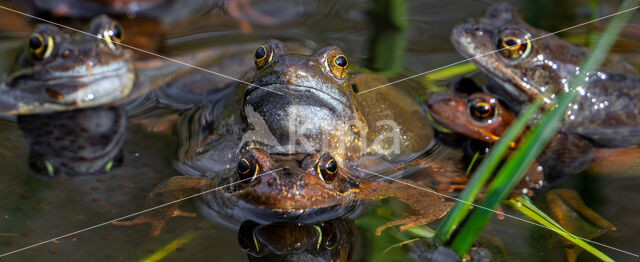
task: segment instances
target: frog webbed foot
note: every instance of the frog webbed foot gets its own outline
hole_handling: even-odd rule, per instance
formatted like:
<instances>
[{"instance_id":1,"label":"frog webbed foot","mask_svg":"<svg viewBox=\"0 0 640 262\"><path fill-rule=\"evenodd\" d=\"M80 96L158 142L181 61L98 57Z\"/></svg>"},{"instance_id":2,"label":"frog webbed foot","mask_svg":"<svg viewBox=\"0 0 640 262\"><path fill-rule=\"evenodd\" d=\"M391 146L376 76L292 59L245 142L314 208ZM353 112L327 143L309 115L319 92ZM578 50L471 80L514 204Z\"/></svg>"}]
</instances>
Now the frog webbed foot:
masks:
<instances>
[{"instance_id":1,"label":"frog webbed foot","mask_svg":"<svg viewBox=\"0 0 640 262\"><path fill-rule=\"evenodd\" d=\"M206 178L194 178L178 176L170 178L156 187L148 196L145 206L147 211L133 219L128 221L120 221L112 222L113 225L128 226L146 223L150 224L152 228L151 233L152 236L158 236L165 224L170 218L179 216L188 217L195 217L197 214L180 210L177 201L193 195L206 188L213 186L211 180ZM168 205L165 203L172 203Z\"/></svg>"},{"instance_id":2,"label":"frog webbed foot","mask_svg":"<svg viewBox=\"0 0 640 262\"><path fill-rule=\"evenodd\" d=\"M435 220L443 217L446 212L440 214L432 212L430 216L410 216L404 219L392 221L388 222L381 226L376 229L376 235L380 236L382 232L386 229L394 226L401 225L398 229L399 231L403 232L407 229L413 227L427 224ZM453 203L449 202L448 208L450 208Z\"/></svg>"},{"instance_id":3,"label":"frog webbed foot","mask_svg":"<svg viewBox=\"0 0 640 262\"><path fill-rule=\"evenodd\" d=\"M389 222L377 228L376 233L378 236L384 229L398 225L402 225L398 230L403 231L411 227L427 224L435 220L442 218L448 211L453 204L452 202L445 202L442 194L436 192L431 189L417 185L413 182L406 180L398 180L392 183L382 182L373 182L363 186L361 189L362 192L369 192L363 196L372 199L387 197L394 197L405 204L410 206L414 214L404 219Z\"/></svg>"},{"instance_id":4,"label":"frog webbed foot","mask_svg":"<svg viewBox=\"0 0 640 262\"><path fill-rule=\"evenodd\" d=\"M113 225L124 226L128 226L147 223L151 225L151 235L155 237L159 235L165 224L167 220L173 217L181 216L186 217L196 217L197 214L190 212L188 212L175 208L168 207L169 210L162 213L160 209L158 212L152 212L145 214L139 216L131 220L125 221L120 221L112 222Z\"/></svg>"},{"instance_id":5,"label":"frog webbed foot","mask_svg":"<svg viewBox=\"0 0 640 262\"><path fill-rule=\"evenodd\" d=\"M577 236L587 239L592 239L601 235L610 230L616 230L615 226L613 225L594 211L585 205L580 196L575 191L567 189L554 189L545 193L545 199L549 208L551 217L555 220L565 229ZM562 240L566 245L566 256L568 261L575 261L578 255L582 250L569 241L564 239Z\"/></svg>"}]
</instances>

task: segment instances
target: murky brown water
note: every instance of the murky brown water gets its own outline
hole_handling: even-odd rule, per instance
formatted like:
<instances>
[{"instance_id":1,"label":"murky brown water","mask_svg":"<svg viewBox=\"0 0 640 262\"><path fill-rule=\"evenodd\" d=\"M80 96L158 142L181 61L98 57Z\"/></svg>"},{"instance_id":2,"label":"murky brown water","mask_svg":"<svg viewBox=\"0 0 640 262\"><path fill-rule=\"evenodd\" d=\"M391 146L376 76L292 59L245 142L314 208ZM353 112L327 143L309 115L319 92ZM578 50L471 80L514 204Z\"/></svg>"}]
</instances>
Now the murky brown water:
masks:
<instances>
[{"instance_id":1,"label":"murky brown water","mask_svg":"<svg viewBox=\"0 0 640 262\"><path fill-rule=\"evenodd\" d=\"M116 163L107 175L43 179L28 168L29 146L13 119L0 121L0 255L15 250L89 227L142 210L146 196L158 183L169 177L181 175L171 167L178 141L170 122L151 122L169 114L165 110L146 109L128 121L120 165ZM273 19L273 25L264 25L252 20L251 32L242 33L237 22L217 6L210 14L197 16L185 24L176 18L161 19L160 23L143 20L122 21L132 45L169 55L209 46L257 42L268 38L307 40L311 46L335 45L343 49L353 64L364 66L368 60L368 38L372 29L366 14L367 1L251 1L253 9ZM166 256L163 261L246 261L248 256L238 243L238 233L202 216L194 218L175 218L170 221L159 237L149 237L149 227L145 225L128 227L102 226L0 258L0 261L136 261L158 253L174 241L185 241ZM493 1L408 1L409 25L402 64L403 74L426 71L461 59L449 42L449 33L453 26L469 17L479 17ZM640 253L640 190L640 176L623 177L575 176L552 187L577 189L587 205L619 228L595 239L595 241L634 253ZM494 257L510 261L564 261L562 242L550 232L522 222L507 218L503 220L492 220L480 240L498 247ZM531 22L551 31L589 18L585 0L547 1L514 1ZM33 21L0 9L0 50L7 55L27 36ZM368 261L371 249L381 248L368 239L372 235L361 227L353 237L353 260ZM598 248L618 261L632 261L634 257L603 247ZM401 250L417 260L424 259L419 245ZM631 60L637 60L638 49L619 46L617 50L628 54ZM624 36L632 45L640 39L640 35L628 30ZM616 7L617 1L602 3L604 13ZM578 7L559 12L557 2ZM596 261L595 257L582 253L579 261ZM11 63L11 59L0 59L3 67ZM186 209L195 210L191 200ZM186 16L175 12L175 17ZM509 214L520 215L507 210Z\"/></svg>"}]
</instances>

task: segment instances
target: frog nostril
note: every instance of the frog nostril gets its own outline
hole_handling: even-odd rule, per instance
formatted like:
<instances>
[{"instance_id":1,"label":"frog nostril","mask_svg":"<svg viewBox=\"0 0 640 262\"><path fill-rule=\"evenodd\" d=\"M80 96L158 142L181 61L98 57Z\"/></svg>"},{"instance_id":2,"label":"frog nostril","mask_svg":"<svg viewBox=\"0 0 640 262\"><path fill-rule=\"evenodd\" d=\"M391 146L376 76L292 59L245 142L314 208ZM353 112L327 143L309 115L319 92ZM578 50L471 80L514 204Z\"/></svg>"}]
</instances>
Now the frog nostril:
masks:
<instances>
[{"instance_id":1,"label":"frog nostril","mask_svg":"<svg viewBox=\"0 0 640 262\"><path fill-rule=\"evenodd\" d=\"M275 183L275 178L271 178L267 180L267 186L269 187L273 187Z\"/></svg>"},{"instance_id":2,"label":"frog nostril","mask_svg":"<svg viewBox=\"0 0 640 262\"><path fill-rule=\"evenodd\" d=\"M72 50L67 49L65 50L64 50L62 54L62 58L67 59L70 57L71 51Z\"/></svg>"}]
</instances>

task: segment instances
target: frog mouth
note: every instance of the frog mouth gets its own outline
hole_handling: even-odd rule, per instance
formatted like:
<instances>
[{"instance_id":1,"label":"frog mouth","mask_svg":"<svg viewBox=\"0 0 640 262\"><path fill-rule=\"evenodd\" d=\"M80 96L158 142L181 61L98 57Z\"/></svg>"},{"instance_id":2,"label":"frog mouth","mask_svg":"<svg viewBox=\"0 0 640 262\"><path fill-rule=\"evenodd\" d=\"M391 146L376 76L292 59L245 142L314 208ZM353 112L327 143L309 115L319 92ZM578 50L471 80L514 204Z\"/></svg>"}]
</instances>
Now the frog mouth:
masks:
<instances>
[{"instance_id":1,"label":"frog mouth","mask_svg":"<svg viewBox=\"0 0 640 262\"><path fill-rule=\"evenodd\" d=\"M77 66L67 71L51 71L45 76L40 75L32 70L20 72L6 81L0 87L4 96L0 99L0 110L12 114L46 113L102 105L113 102L128 95L133 87L134 80L133 65L125 59L94 67Z\"/></svg>"},{"instance_id":2,"label":"frog mouth","mask_svg":"<svg viewBox=\"0 0 640 262\"><path fill-rule=\"evenodd\" d=\"M259 85L253 85L248 88L245 94L245 99L256 93L268 92L274 94L285 95L293 93L294 94L299 94L306 93L315 95L323 100L339 102L343 107L348 107L347 101L343 98L336 97L335 95L329 93L315 87L300 85L289 83L267 83Z\"/></svg>"}]
</instances>

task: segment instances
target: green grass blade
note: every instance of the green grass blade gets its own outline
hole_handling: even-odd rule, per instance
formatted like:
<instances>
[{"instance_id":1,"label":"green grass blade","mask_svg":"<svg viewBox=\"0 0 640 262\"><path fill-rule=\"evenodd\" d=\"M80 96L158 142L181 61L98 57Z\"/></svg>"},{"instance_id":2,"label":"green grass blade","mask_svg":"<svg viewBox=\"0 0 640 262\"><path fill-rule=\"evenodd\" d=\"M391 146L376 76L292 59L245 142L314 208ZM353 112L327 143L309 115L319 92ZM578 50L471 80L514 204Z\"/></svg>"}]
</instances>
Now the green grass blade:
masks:
<instances>
[{"instance_id":1,"label":"green grass blade","mask_svg":"<svg viewBox=\"0 0 640 262\"><path fill-rule=\"evenodd\" d=\"M612 259L586 242L581 239L576 237L561 226L551 218L532 204L528 198L519 197L505 202L511 207L544 226L550 229L569 240L578 246L591 253L603 261L613 261Z\"/></svg>"},{"instance_id":2,"label":"green grass blade","mask_svg":"<svg viewBox=\"0 0 640 262\"><path fill-rule=\"evenodd\" d=\"M542 101L538 100L531 104L509 128L497 143L493 146L485 160L481 162L480 166L476 170L460 195L459 199L451 210L447 214L437 229L435 235L435 239L439 241L444 242L448 239L453 231L464 218L467 214L470 208L470 203L473 203L484 186L498 166L510 147L510 143L515 140L520 133L525 129L529 121L542 105Z\"/></svg>"},{"instance_id":3,"label":"green grass blade","mask_svg":"<svg viewBox=\"0 0 640 262\"><path fill-rule=\"evenodd\" d=\"M428 82L433 82L450 80L456 77L463 75L468 74L477 70L477 68L472 62L466 62L468 63L463 63L437 70L428 74L424 75L424 80Z\"/></svg>"},{"instance_id":4,"label":"green grass blade","mask_svg":"<svg viewBox=\"0 0 640 262\"><path fill-rule=\"evenodd\" d=\"M476 209L455 239L452 244L453 250L461 257L465 255L492 215L495 208L505 198L535 160L546 144L557 130L576 94L576 89L583 87L589 72L596 70L604 59L622 27L634 12L625 12L614 17L605 30L599 41L580 66L581 70L569 83L569 90L560 96L556 103L556 107L542 117L541 121L524 137L523 141L498 173L487 190L487 196L480 204L483 208ZM619 10L624 10L637 5L638 0L626 0Z\"/></svg>"},{"instance_id":5,"label":"green grass blade","mask_svg":"<svg viewBox=\"0 0 640 262\"><path fill-rule=\"evenodd\" d=\"M153 262L160 261L170 254L174 252L178 248L183 245L189 242L200 234L197 232L189 231L171 242L157 251L141 260L141 262Z\"/></svg>"}]
</instances>

